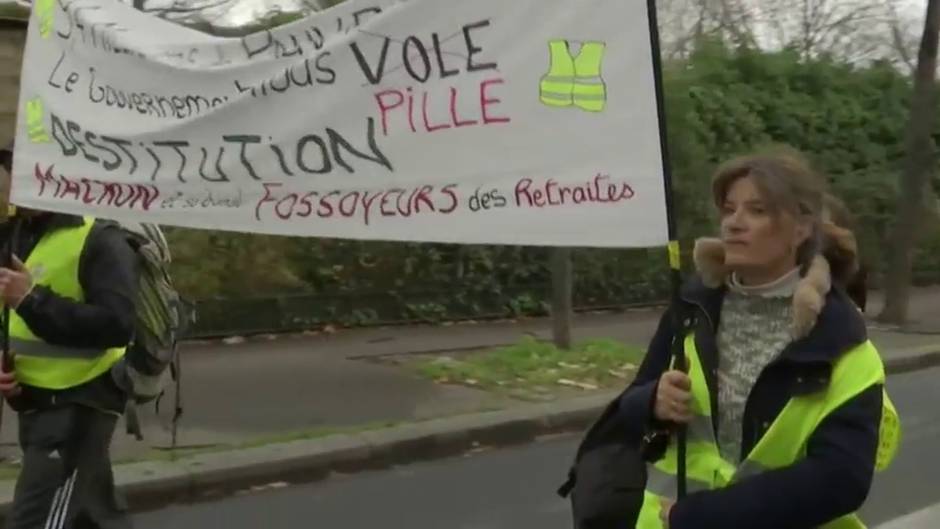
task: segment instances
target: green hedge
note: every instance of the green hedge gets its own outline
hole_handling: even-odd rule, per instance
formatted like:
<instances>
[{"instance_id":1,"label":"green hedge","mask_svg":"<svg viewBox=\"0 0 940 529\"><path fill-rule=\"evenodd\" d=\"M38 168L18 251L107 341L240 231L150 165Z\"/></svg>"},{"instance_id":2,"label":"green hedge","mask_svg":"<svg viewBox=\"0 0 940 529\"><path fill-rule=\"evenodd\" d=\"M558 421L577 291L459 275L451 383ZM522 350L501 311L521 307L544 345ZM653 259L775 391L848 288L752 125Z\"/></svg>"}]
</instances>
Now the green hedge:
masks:
<instances>
[{"instance_id":1,"label":"green hedge","mask_svg":"<svg viewBox=\"0 0 940 529\"><path fill-rule=\"evenodd\" d=\"M884 261L883 243L895 209L896 183L900 168L911 87L909 79L885 64L859 68L822 58L804 62L796 53L731 50L718 43L704 42L688 61L666 65L665 84L670 146L681 232L686 242L715 229L708 192L708 180L715 165L726 158L769 143L787 143L807 153L829 176L832 188L847 202L860 223L858 233L864 257L878 277ZM272 320L283 326L301 327L327 322L356 324L406 320L435 320L484 316L544 313L549 295L549 252L543 248L498 247L339 241L171 230L170 236L177 259L175 276L187 294L197 299L227 299L226 304L204 304L204 314L218 313L203 325L235 325L223 307L237 307L235 300L286 296L267 304L278 303L285 312ZM576 304L581 307L621 305L663 298L667 290L664 271L665 258L661 250L579 250L575 252ZM916 253L916 277L919 282L940 281L940 236L934 231ZM294 302L296 309L283 309Z\"/></svg>"}]
</instances>

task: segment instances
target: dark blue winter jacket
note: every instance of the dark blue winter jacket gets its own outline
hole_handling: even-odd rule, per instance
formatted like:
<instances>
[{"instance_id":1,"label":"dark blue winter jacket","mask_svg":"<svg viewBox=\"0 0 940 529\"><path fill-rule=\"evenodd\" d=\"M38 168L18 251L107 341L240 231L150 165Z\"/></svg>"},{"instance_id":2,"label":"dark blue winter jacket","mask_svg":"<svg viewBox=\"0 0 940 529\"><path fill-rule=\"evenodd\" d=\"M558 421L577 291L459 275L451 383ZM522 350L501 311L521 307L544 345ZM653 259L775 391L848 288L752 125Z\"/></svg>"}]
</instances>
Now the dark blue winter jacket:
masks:
<instances>
[{"instance_id":1,"label":"dark blue winter jacket","mask_svg":"<svg viewBox=\"0 0 940 529\"><path fill-rule=\"evenodd\" d=\"M810 529L859 509L866 499L872 482L882 407L882 388L879 384L868 389L836 410L821 423L809 440L806 458L790 466L751 477L721 489L690 494L672 508L670 529ZM759 376L747 400L742 431L742 456L747 454L767 430L792 396L816 393L827 387L834 363L841 355L867 339L864 320L851 300L841 291L834 289L828 293L815 325L806 337L794 341ZM647 456L651 461L662 457L670 430L655 420L652 413L658 380L669 364L673 329L671 311L678 309L673 305L663 317L635 380L621 397L619 405L620 416L630 427L630 437L645 438ZM683 287L679 309L681 316L691 317L697 351L701 360L712 401L712 409L717 410L717 368L718 354L716 336L725 289L710 289L696 279Z\"/></svg>"}]
</instances>

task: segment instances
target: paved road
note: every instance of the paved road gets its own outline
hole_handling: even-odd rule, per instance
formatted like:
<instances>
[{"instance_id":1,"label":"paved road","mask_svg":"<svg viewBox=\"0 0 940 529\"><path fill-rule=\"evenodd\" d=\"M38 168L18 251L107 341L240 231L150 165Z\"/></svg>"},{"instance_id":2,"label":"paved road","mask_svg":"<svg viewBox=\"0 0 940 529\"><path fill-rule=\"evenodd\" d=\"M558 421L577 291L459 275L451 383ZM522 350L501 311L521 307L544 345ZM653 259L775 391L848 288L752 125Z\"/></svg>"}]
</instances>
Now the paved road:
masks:
<instances>
[{"instance_id":1,"label":"paved road","mask_svg":"<svg viewBox=\"0 0 940 529\"><path fill-rule=\"evenodd\" d=\"M432 462L373 473L337 477L320 483L251 494L211 503L175 507L138 516L137 527L147 529L170 527L206 527L286 529L301 527L359 528L396 527L419 529L570 529L567 505L552 494L574 449L575 438L569 436L546 440L529 446L470 454L460 458ZM863 514L867 522L874 525L940 501L940 458L935 457L935 447L940 445L940 372L940 368L891 378L889 385L905 426L904 446L898 460L888 472L879 477Z\"/></svg>"}]
</instances>

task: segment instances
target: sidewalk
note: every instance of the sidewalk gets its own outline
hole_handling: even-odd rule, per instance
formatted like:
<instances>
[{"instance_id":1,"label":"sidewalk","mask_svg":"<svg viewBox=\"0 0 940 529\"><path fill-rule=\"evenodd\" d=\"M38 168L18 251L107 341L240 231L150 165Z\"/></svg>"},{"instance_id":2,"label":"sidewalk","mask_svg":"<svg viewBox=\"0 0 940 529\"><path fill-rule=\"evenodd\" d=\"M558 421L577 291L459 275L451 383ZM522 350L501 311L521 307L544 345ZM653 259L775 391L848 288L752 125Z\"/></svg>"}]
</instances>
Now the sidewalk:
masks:
<instances>
[{"instance_id":1,"label":"sidewalk","mask_svg":"<svg viewBox=\"0 0 940 529\"><path fill-rule=\"evenodd\" d=\"M514 342L524 334L550 339L550 321L545 318L525 321L341 331L333 334L302 335L273 338L253 338L238 344L205 343L187 344L183 351L184 415L180 426L179 443L182 448L230 449L346 431L353 433L385 426L448 418L495 410L521 413L533 405L466 387L438 385L391 366L364 360L379 356L485 348ZM588 314L575 317L574 338L609 337L636 344L646 344L653 332L660 315L660 308L613 314ZM940 363L940 334L908 333L872 326L869 334L893 368L905 370ZM141 443L119 430L112 450L117 461L149 459L170 444L168 425L173 403L171 394L163 401L161 418L156 416L151 405L141 410L146 439ZM940 288L916 290L910 313L919 319L919 329L940 329L940 292ZM17 458L15 415L6 410L0 439L5 456ZM542 414L565 408L565 404L560 402L539 408ZM870 313L877 314L877 298Z\"/></svg>"},{"instance_id":2,"label":"sidewalk","mask_svg":"<svg viewBox=\"0 0 940 529\"><path fill-rule=\"evenodd\" d=\"M936 504L915 512L897 518L876 527L875 529L935 529L940 526L940 504Z\"/></svg>"},{"instance_id":3,"label":"sidewalk","mask_svg":"<svg viewBox=\"0 0 940 529\"><path fill-rule=\"evenodd\" d=\"M365 361L369 357L480 348L512 343L525 333L550 340L550 319L535 319L514 323L508 322L354 330L311 336L302 335L276 338L254 338L233 346L218 343L188 344L183 351L183 378L184 414L178 439L181 446L223 448L280 439L297 433L320 434L336 429L393 424L517 406L524 403L461 386L440 386L391 366ZM634 344L646 344L653 333L661 312L660 308L613 314L578 315L575 319L574 338L610 337ZM114 454L117 459L136 459L148 456L151 447L169 446L168 420L172 412L172 394L163 401L161 418L156 417L152 405L141 410L146 439L141 443L121 432L115 438ZM900 333L871 326L871 337L887 359L937 360L926 353L940 353L940 335ZM940 306L940 288L916 291L911 313L922 317L922 328L932 324L940 333L940 313L929 309ZM0 440L8 448L15 447L14 413L6 413Z\"/></svg>"}]
</instances>

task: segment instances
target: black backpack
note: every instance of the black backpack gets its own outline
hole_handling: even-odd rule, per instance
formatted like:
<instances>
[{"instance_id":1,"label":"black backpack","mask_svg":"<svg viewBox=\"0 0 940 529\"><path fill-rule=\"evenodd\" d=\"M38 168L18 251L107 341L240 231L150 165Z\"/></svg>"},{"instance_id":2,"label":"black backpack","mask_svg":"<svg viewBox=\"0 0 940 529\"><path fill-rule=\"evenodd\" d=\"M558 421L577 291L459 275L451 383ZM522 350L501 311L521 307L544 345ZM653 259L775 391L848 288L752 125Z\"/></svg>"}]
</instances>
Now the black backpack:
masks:
<instances>
[{"instance_id":1,"label":"black backpack","mask_svg":"<svg viewBox=\"0 0 940 529\"><path fill-rule=\"evenodd\" d=\"M618 413L622 392L617 398L610 402L582 439L566 481L557 491L562 498L570 497L574 529L634 529L643 505L647 474L644 439L631 438ZM671 345L673 355L682 350L684 337L693 325L690 310L679 303L674 322L674 328L678 329Z\"/></svg>"},{"instance_id":2,"label":"black backpack","mask_svg":"<svg viewBox=\"0 0 940 529\"><path fill-rule=\"evenodd\" d=\"M641 440L630 441L618 419L619 397L610 402L600 416L588 430L579 446L567 480L557 491L562 498L570 497L574 529L634 529L642 506L647 477L646 466L642 451Z\"/></svg>"}]
</instances>

